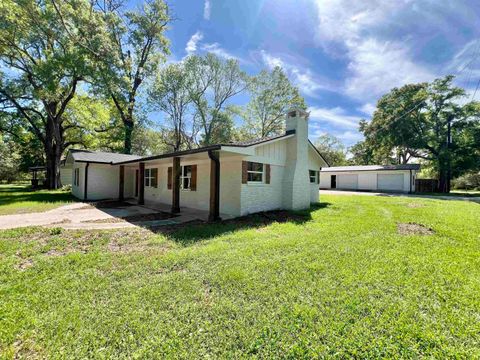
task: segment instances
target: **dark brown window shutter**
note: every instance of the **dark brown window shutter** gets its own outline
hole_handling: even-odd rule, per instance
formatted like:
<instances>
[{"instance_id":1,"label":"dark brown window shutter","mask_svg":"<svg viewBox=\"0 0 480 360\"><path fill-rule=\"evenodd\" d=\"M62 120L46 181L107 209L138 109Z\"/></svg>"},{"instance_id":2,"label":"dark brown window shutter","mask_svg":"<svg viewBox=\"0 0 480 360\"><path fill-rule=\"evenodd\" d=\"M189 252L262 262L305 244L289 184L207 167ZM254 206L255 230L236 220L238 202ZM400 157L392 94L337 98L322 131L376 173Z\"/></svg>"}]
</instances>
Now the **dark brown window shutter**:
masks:
<instances>
[{"instance_id":1,"label":"dark brown window shutter","mask_svg":"<svg viewBox=\"0 0 480 360\"><path fill-rule=\"evenodd\" d=\"M266 174L265 179L266 184L270 184L271 170L270 164L266 164L265 166L266 170L265 169Z\"/></svg>"},{"instance_id":2,"label":"dark brown window shutter","mask_svg":"<svg viewBox=\"0 0 480 360\"><path fill-rule=\"evenodd\" d=\"M192 191L196 191L197 189L197 165L191 165L191 185L190 190Z\"/></svg>"},{"instance_id":3,"label":"dark brown window shutter","mask_svg":"<svg viewBox=\"0 0 480 360\"><path fill-rule=\"evenodd\" d=\"M168 173L167 178L168 176L167 183L167 187L168 189L172 189L172 177L173 169L172 167L168 167Z\"/></svg>"},{"instance_id":4,"label":"dark brown window shutter","mask_svg":"<svg viewBox=\"0 0 480 360\"><path fill-rule=\"evenodd\" d=\"M242 161L242 184L247 184L248 176L248 170L247 172L248 166L248 162L246 161Z\"/></svg>"},{"instance_id":5,"label":"dark brown window shutter","mask_svg":"<svg viewBox=\"0 0 480 360\"><path fill-rule=\"evenodd\" d=\"M317 184L321 183L320 182L320 171L317 171Z\"/></svg>"},{"instance_id":6,"label":"dark brown window shutter","mask_svg":"<svg viewBox=\"0 0 480 360\"><path fill-rule=\"evenodd\" d=\"M152 183L152 187L157 188L158 186L158 170L157 168L153 168L152 170L151 168Z\"/></svg>"}]
</instances>

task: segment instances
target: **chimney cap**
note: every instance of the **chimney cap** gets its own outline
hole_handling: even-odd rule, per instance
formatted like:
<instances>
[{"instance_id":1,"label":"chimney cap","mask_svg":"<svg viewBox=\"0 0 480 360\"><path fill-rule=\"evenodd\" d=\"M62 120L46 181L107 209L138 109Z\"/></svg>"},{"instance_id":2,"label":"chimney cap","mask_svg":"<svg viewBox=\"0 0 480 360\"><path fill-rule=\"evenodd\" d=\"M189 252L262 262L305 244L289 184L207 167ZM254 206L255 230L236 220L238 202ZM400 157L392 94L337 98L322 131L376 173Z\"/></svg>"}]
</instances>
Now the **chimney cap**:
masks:
<instances>
[{"instance_id":1,"label":"chimney cap","mask_svg":"<svg viewBox=\"0 0 480 360\"><path fill-rule=\"evenodd\" d=\"M311 114L302 109L297 107L293 107L287 111L287 118L296 117L303 117L307 119L308 119L309 115Z\"/></svg>"}]
</instances>

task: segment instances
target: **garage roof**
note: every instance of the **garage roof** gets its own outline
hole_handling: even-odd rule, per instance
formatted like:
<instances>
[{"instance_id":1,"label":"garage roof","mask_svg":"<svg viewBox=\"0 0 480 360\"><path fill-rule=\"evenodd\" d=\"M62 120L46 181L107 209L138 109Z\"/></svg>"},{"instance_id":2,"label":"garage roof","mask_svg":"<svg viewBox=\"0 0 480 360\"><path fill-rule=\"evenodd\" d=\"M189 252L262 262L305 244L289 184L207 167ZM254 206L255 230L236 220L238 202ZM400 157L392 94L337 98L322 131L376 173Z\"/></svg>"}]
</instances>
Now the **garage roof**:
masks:
<instances>
[{"instance_id":1,"label":"garage roof","mask_svg":"<svg viewBox=\"0 0 480 360\"><path fill-rule=\"evenodd\" d=\"M372 171L391 170L395 171L396 170L420 170L420 164L401 164L399 165L377 165L355 166L346 166L332 167L322 168L320 172L331 172L364 171Z\"/></svg>"}]
</instances>

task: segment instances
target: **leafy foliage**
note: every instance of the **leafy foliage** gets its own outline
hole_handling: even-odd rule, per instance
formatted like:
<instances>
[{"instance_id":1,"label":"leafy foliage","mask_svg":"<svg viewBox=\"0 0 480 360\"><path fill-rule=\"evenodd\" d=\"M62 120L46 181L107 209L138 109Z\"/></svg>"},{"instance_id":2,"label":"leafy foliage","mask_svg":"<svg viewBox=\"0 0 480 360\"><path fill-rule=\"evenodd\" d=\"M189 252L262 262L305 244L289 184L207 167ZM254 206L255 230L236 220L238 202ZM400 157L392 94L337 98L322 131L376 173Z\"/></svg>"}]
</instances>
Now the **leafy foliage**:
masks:
<instances>
[{"instance_id":1,"label":"leafy foliage","mask_svg":"<svg viewBox=\"0 0 480 360\"><path fill-rule=\"evenodd\" d=\"M480 145L478 141L478 125L480 104L476 102L469 102L462 105L460 101L465 97L465 91L452 85L453 76L448 76L428 84L426 83L408 85L394 89L379 100L371 122L360 124L365 137L365 142L353 150L358 153L358 157L370 161L379 156L385 158L387 154L396 154L399 162L407 162L413 157L431 161L440 178L440 187L446 191L448 187L446 183L448 164L451 163L452 175L455 176L468 169L478 167L478 157ZM449 130L451 134L448 141Z\"/></svg>"},{"instance_id":2,"label":"leafy foliage","mask_svg":"<svg viewBox=\"0 0 480 360\"><path fill-rule=\"evenodd\" d=\"M315 142L315 146L325 158L330 166L337 166L346 165L347 163L345 146L343 144L338 138L332 135L326 134L322 134Z\"/></svg>"},{"instance_id":3,"label":"leafy foliage","mask_svg":"<svg viewBox=\"0 0 480 360\"><path fill-rule=\"evenodd\" d=\"M306 111L306 105L304 100L300 95L297 87L293 86L284 72L281 67L277 66L270 72L263 70L256 76L252 77L249 82L248 88L250 95L250 100L245 111L245 124L242 130L252 138L261 138L281 134L285 129L284 116L289 109L294 108L299 108Z\"/></svg>"}]
</instances>

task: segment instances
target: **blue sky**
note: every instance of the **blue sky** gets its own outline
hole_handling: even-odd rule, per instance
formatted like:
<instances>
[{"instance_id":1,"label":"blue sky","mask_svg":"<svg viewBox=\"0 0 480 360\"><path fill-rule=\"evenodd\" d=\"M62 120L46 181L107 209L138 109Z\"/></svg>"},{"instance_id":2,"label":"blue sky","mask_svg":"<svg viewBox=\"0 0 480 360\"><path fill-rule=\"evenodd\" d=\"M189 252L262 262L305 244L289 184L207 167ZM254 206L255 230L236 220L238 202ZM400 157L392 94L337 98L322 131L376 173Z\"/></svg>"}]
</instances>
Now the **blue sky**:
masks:
<instances>
[{"instance_id":1,"label":"blue sky","mask_svg":"<svg viewBox=\"0 0 480 360\"><path fill-rule=\"evenodd\" d=\"M349 0L170 0L170 4L176 19L168 33L171 44L171 61L179 60L189 54L212 52L224 58L236 58L245 71L253 75L263 68L281 65L306 99L310 112L310 138L313 140L322 133L329 133L339 137L348 147L362 138L358 131L358 121L363 118L369 119L379 97L393 87L413 82L428 81L447 74L458 74L457 84L466 88L471 97L480 78L480 5L478 1L446 0ZM234 102L244 103L246 97L238 97Z\"/></svg>"}]
</instances>

